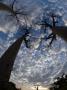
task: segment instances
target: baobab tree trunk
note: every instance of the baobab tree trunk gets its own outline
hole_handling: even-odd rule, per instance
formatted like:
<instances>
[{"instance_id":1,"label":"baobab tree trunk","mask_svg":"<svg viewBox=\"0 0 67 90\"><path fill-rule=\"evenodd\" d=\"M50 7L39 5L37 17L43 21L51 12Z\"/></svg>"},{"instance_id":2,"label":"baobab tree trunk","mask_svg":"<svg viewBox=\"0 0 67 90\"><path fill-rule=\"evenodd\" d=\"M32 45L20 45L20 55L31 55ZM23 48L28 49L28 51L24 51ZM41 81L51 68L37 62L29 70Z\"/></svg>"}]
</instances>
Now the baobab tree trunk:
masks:
<instances>
[{"instance_id":1,"label":"baobab tree trunk","mask_svg":"<svg viewBox=\"0 0 67 90\"><path fill-rule=\"evenodd\" d=\"M57 26L53 28L52 27L52 32L62 38L66 41L67 41L67 27L63 26Z\"/></svg>"},{"instance_id":2,"label":"baobab tree trunk","mask_svg":"<svg viewBox=\"0 0 67 90\"><path fill-rule=\"evenodd\" d=\"M10 76L14 63L16 57L22 42L24 38L24 36L22 36L22 37L15 41L7 50L2 56L0 59L0 82L8 82L10 77Z\"/></svg>"},{"instance_id":3,"label":"baobab tree trunk","mask_svg":"<svg viewBox=\"0 0 67 90\"><path fill-rule=\"evenodd\" d=\"M51 27L49 28L51 29L53 34L57 35L66 41L67 41L67 26L53 26L47 23L45 24L47 27Z\"/></svg>"}]
</instances>

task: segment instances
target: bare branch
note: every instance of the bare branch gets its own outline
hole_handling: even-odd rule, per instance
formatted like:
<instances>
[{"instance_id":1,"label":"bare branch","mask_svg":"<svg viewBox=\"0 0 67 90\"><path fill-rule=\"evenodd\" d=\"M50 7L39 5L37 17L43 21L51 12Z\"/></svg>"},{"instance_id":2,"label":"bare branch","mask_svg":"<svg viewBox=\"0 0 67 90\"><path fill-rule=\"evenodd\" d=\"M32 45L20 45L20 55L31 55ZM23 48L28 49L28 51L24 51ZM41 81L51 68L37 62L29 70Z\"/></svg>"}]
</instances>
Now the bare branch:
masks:
<instances>
[{"instance_id":1,"label":"bare branch","mask_svg":"<svg viewBox=\"0 0 67 90\"><path fill-rule=\"evenodd\" d=\"M19 20L17 15L25 15L27 14L22 11L17 11L16 9L15 11L13 7L16 0L14 0L11 8L9 5L2 3L0 3L0 11L6 11L10 13L11 13L11 15L15 17L18 23Z\"/></svg>"},{"instance_id":2,"label":"bare branch","mask_svg":"<svg viewBox=\"0 0 67 90\"><path fill-rule=\"evenodd\" d=\"M14 5L16 1L17 0L14 0L12 3L11 8L14 9Z\"/></svg>"}]
</instances>

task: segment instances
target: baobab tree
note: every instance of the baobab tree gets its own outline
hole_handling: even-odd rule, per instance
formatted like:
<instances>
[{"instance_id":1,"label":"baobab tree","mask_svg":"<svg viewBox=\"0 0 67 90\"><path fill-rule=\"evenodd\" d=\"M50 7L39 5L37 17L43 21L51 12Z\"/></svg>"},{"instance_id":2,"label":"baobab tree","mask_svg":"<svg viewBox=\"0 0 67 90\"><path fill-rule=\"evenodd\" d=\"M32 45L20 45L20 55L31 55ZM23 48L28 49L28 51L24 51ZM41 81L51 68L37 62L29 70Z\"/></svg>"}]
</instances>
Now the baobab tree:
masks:
<instances>
[{"instance_id":1,"label":"baobab tree","mask_svg":"<svg viewBox=\"0 0 67 90\"><path fill-rule=\"evenodd\" d=\"M15 85L11 82L9 82L10 77L12 69L13 69L14 62L17 55L20 47L22 43L22 41L24 41L27 48L29 47L28 43L28 39L25 38L27 37L29 33L27 29L28 28L25 28L26 30L24 34L25 35L23 35L12 44L5 52L1 57L0 60L0 89L2 90L6 89L5 90L11 89L9 90L19 90L17 89L16 89ZM19 23L19 20L17 16L17 14L22 14L22 12L15 11L14 8L14 4L16 0L14 0L12 4L12 6L6 5L8 4L0 3L0 11L3 10L1 11L6 11L10 13L12 13L10 14L14 16L15 19L16 17L16 19Z\"/></svg>"},{"instance_id":2,"label":"baobab tree","mask_svg":"<svg viewBox=\"0 0 67 90\"><path fill-rule=\"evenodd\" d=\"M30 48L29 45L28 41L29 43L29 39L25 38L29 35L29 29L27 29L27 26L25 29L26 31L24 35L23 35L12 44L1 57L0 60L0 83L5 83L5 84L9 82L11 72L13 68L14 62L15 60L21 45L23 41L24 41L27 48ZM40 25L45 25L47 29L48 26L52 32L46 39L48 40L48 39L52 38L50 44L50 46L55 39L56 41L56 35L60 36L62 38L66 41L67 41L67 29L66 31L67 27L63 26L56 26L55 17L53 14L51 16L53 24L52 25L48 23L46 22L48 21L46 21ZM16 0L14 0L12 6L10 6L1 2L0 5L0 10L9 12L10 13L14 16L14 19L15 17L18 22L19 20L17 16L18 14L25 15L26 15L26 14L22 12L19 10L20 11L14 10L14 4ZM37 90L38 90L38 86L37 85Z\"/></svg>"},{"instance_id":3,"label":"baobab tree","mask_svg":"<svg viewBox=\"0 0 67 90\"><path fill-rule=\"evenodd\" d=\"M65 40L66 42L67 40L67 26L59 26L55 24L60 22L58 22L54 19L57 18L57 14L56 16L53 12L50 16L51 19L52 17L52 24L48 23L46 19L45 20L44 19L42 23L42 20L40 23L36 23L36 24L41 26L46 28L44 29L46 34L47 27L51 28L50 29L48 29L52 31L53 32L46 37L43 39L47 40L51 39L50 44L49 42L49 46L51 46L54 40L55 41L56 40L56 36L58 36Z\"/></svg>"},{"instance_id":4,"label":"baobab tree","mask_svg":"<svg viewBox=\"0 0 67 90\"><path fill-rule=\"evenodd\" d=\"M34 85L36 89L37 90L39 90L39 86L41 85L36 84L38 85Z\"/></svg>"}]
</instances>

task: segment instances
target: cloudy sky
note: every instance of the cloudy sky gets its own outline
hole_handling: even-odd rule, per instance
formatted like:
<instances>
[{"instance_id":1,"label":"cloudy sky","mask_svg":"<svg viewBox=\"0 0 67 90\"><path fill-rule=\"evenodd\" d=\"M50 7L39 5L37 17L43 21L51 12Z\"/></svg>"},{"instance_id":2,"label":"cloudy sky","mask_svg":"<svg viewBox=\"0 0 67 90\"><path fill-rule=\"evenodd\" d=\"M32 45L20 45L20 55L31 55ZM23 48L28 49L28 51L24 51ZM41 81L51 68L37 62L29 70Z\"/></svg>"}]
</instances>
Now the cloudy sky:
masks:
<instances>
[{"instance_id":1,"label":"cloudy sky","mask_svg":"<svg viewBox=\"0 0 67 90\"><path fill-rule=\"evenodd\" d=\"M58 75L62 75L63 72L67 73L67 43L59 37L56 38L58 39L54 42L53 43L51 48L46 48L47 44L44 40L41 42L40 43L40 39L43 35L43 31L41 34L39 27L34 27L34 25L32 26L35 28L36 29L31 31L33 36L31 40L31 45L32 43L33 48L30 49L26 48L24 43L22 43L21 47L17 56L11 76L11 81L22 83L36 84L38 83L44 85L48 85L54 81L54 78L58 76ZM67 25L67 0L35 0L17 0L16 3L16 7L14 8L19 7L21 8L25 7L25 11L26 9L29 13L28 17L29 19L27 23L29 24L27 25L31 24L31 20L36 20L37 17L40 17L43 12L43 8L45 12L46 13L51 11L53 12L59 15L60 15L61 19L59 19L59 24L57 25ZM21 30L18 26L15 19L13 17L7 16L10 14L7 12L2 12L1 10L0 15L0 56L4 53L7 48L18 38L22 35L22 31ZM3 2L9 5L12 1L13 0L3 0ZM20 21L23 22L23 17L20 16ZM36 39L33 39L33 37L36 37Z\"/></svg>"}]
</instances>

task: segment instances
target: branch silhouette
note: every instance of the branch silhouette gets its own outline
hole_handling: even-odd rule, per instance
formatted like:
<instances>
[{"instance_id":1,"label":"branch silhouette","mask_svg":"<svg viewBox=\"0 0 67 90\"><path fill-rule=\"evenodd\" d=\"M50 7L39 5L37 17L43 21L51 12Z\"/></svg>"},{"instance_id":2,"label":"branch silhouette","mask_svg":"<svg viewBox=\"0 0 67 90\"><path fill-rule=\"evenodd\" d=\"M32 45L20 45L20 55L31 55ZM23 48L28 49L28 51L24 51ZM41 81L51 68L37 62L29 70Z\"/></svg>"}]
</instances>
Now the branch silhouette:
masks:
<instances>
[{"instance_id":1,"label":"branch silhouette","mask_svg":"<svg viewBox=\"0 0 67 90\"><path fill-rule=\"evenodd\" d=\"M17 14L18 15L27 15L27 13L23 11L20 10L22 9L14 10L14 5L16 1L17 0L14 0L12 4L10 5L5 4L1 2L0 3L0 11L5 11L12 14L10 15L13 16L14 16L19 23L19 21Z\"/></svg>"}]
</instances>

